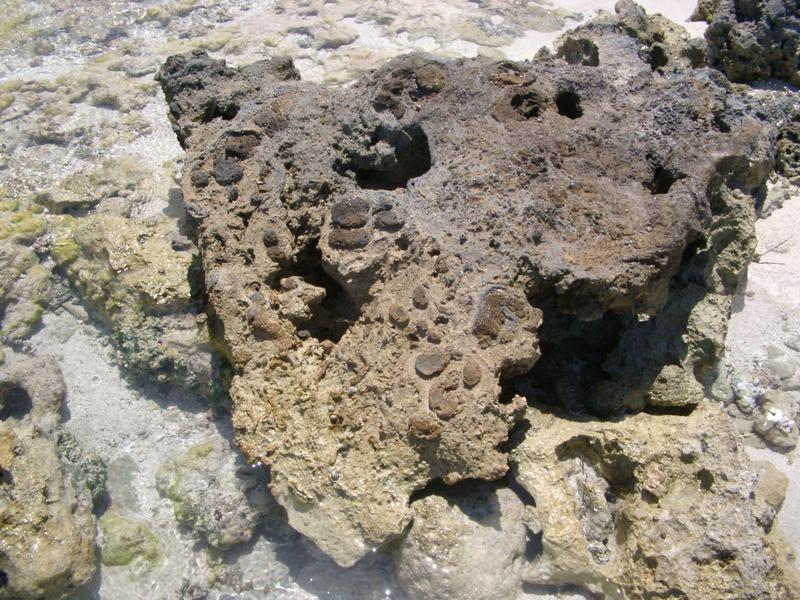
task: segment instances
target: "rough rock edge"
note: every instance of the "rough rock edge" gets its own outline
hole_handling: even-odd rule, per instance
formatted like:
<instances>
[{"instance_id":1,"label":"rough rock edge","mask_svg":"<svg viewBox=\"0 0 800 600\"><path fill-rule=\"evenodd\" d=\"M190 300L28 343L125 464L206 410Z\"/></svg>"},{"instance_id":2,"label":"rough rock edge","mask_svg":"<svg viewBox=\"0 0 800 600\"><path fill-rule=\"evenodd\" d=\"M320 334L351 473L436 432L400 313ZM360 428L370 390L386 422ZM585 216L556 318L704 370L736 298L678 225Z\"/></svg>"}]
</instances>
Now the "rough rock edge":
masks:
<instances>
[{"instance_id":1,"label":"rough rock edge","mask_svg":"<svg viewBox=\"0 0 800 600\"><path fill-rule=\"evenodd\" d=\"M555 296L559 310L589 320L608 311L658 314L686 247L708 232L712 213L729 209L705 196L711 179L763 143L762 126L738 107L727 105L725 84L706 70L694 77L708 93L705 101L659 113L656 99L639 108L671 123L684 109L706 111L707 134L721 143L718 155L673 149L669 157L651 156L649 190L671 209L668 241L653 233L654 246L634 257L595 255L574 240L576 257L568 246L557 249L571 261L523 255L512 261L522 265L510 282L497 274L465 276L461 263L466 253L485 268L493 263L470 253L478 248L492 256L521 246L514 232L467 237L460 255L451 250L446 222L433 236L411 210L435 179L430 173L409 184L402 203L381 204L378 194L357 189L406 184L405 177L423 175L425 165L404 165L398 132L420 146L439 133L435 121L437 98L453 98L454 80L469 78L498 103L486 109L498 123L543 122L539 111L557 111L570 118L586 117L564 86L598 86L603 97L602 69L627 70L627 81L615 85L656 93L667 85L635 40L610 21L597 29L601 66L549 64L527 66L458 60L459 75L446 61L418 56L399 59L346 91L336 92L289 81L295 73L287 63L258 63L237 71L199 54L170 58L159 74L178 136L189 152L183 186L189 209L197 219L211 305L223 327L229 355L240 371L231 388L239 443L250 460L261 460L272 466L274 495L288 510L290 522L342 564L351 564L371 548L399 534L408 520L407 495L438 475L450 484L465 477L498 478L505 470L505 457L494 450L520 415L521 399L502 409L491 443L465 461L464 432L451 437L449 388L430 392L429 404L447 412L409 412L412 401L398 392L419 387L402 370L404 353L361 358L365 349L402 341L393 331L410 325L409 311L430 309L434 303L477 295L479 309L459 305L453 312L473 324L478 343L447 330L448 340L477 353L489 374L478 393L496 403L499 377L527 370L536 359L537 313L517 314L528 327L527 341L512 351L504 323L492 324L491 315L530 310L519 290L531 297ZM340 315L345 336L335 341L311 330L330 315L318 308L326 294L340 291L358 315ZM468 353L432 357L443 336L434 330L430 350L411 363L422 379L435 376ZM539 223L531 247L552 248L558 224ZM630 172L606 175L647 185L647 169L631 156ZM513 198L515 181L502 166L493 182ZM376 234L384 225L366 209L393 213L391 235ZM289 136L295 118L319 129L312 136ZM444 276L444 290L432 280L418 293L412 282L432 276ZM678 73L670 83L685 92L692 73ZM444 440L448 451L425 452L429 440ZM470 402L456 401L462 420L472 414ZM394 395L387 413L381 391L390 385ZM388 301L415 289L407 306ZM349 451L339 465L339 437ZM398 246L371 246L375 236ZM355 190L371 202L346 200ZM341 482L356 476L358 487L347 489ZM428 336L429 329L416 327L411 335ZM541 79L527 95L533 72ZM499 338L501 353L486 353ZM394 435L409 430L410 444ZM392 473L378 453L397 465ZM323 139L332 139L331 147L314 147ZM390 477L387 481L363 481L371 476ZM464 169L464 162L454 161L447 167ZM372 105L353 96L371 95ZM462 159L471 146L459 144ZM413 454L422 447L422 462Z\"/></svg>"}]
</instances>

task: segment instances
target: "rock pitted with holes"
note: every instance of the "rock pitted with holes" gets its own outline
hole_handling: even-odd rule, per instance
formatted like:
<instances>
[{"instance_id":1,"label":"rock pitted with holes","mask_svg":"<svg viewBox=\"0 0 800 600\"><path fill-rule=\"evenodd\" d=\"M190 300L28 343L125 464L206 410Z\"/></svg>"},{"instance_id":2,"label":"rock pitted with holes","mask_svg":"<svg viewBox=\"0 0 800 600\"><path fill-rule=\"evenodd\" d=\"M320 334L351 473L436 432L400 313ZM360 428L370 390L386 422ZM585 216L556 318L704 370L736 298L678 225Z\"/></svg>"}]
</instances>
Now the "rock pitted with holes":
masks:
<instances>
[{"instance_id":1,"label":"rock pitted with holes","mask_svg":"<svg viewBox=\"0 0 800 600\"><path fill-rule=\"evenodd\" d=\"M714 205L709 191L736 165L738 174L758 171L765 126L739 107L729 108L725 81L712 71L678 68L668 79L641 51L643 42L610 16L574 38L563 56L525 65L481 59L447 61L423 55L400 57L348 88L327 88L300 81L289 62L262 62L235 70L201 52L170 58L159 73L179 140L188 151L183 186L186 204L197 225L208 296L235 375L231 388L237 441L248 459L270 465L274 497L287 509L289 522L342 565L351 565L371 549L401 534L411 518L409 495L437 478L449 484L468 478L498 479L509 469L503 444L526 408L522 397L501 393L501 381L529 370L539 358L538 335L544 301L582 321L609 313L645 318L660 311L687 248L696 248L725 204Z\"/></svg>"}]
</instances>

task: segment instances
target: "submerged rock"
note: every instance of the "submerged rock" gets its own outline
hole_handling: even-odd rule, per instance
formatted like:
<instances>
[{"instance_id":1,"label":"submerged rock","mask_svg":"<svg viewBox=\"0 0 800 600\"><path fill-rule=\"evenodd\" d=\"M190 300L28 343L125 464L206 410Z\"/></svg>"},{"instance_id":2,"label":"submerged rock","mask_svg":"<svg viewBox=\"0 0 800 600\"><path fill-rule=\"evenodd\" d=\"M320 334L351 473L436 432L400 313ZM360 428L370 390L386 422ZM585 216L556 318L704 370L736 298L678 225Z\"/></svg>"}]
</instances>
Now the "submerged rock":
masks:
<instances>
[{"instance_id":1,"label":"submerged rock","mask_svg":"<svg viewBox=\"0 0 800 600\"><path fill-rule=\"evenodd\" d=\"M91 579L95 571L95 520L92 514L92 495L83 483L66 472L60 461L57 445L59 414L64 397L64 384L55 361L48 359L32 359L4 369L0 383L0 524L0 572L2 576L0 598L31 600L64 598Z\"/></svg>"},{"instance_id":2,"label":"submerged rock","mask_svg":"<svg viewBox=\"0 0 800 600\"><path fill-rule=\"evenodd\" d=\"M481 59L449 61L422 55L403 56L344 90L299 83L284 65L264 61L236 70L199 52L170 58L158 73L178 137L187 150L183 198L196 221L210 304L223 326L224 346L237 372L231 386L237 441L248 458L271 466L273 494L286 509L290 523L344 566L402 533L411 518L408 496L437 477L451 484L466 478L498 479L507 471L507 456L499 449L525 408L522 397L501 393L501 383L530 370L538 358L543 307L547 343L568 351L572 331L577 352L594 351L579 341L587 327L611 327L612 347L603 349L609 375L596 377L603 389L556 394L602 414L651 406L692 408L700 399L695 373L703 374L720 350L730 298L752 250L753 197L771 168L775 135L715 71L686 69L692 61L668 47L669 78L641 47L665 39L656 23L623 1L619 17L608 16L571 34L578 42L560 58L525 65ZM584 381L560 367L553 371L565 385ZM663 346L648 342L661 331L674 341Z\"/></svg>"},{"instance_id":3,"label":"submerged rock","mask_svg":"<svg viewBox=\"0 0 800 600\"><path fill-rule=\"evenodd\" d=\"M176 518L213 546L219 548L248 541L252 538L255 529L269 510L275 507L265 488L266 478L262 469L254 469L248 466L236 467L231 453L224 448L224 441L216 438L201 443L162 464L158 471L156 484L159 494L170 499L174 504L174 511Z\"/></svg>"},{"instance_id":4,"label":"submerged rock","mask_svg":"<svg viewBox=\"0 0 800 600\"><path fill-rule=\"evenodd\" d=\"M526 560L525 553L528 534L524 524L526 507L512 490L505 488L495 488L487 484L465 493L442 496L431 495L413 503L414 521L410 530L396 551L396 574L398 581L412 598L424 598L432 600L448 600L454 598L466 600L516 600L521 586L521 573Z\"/></svg>"},{"instance_id":5,"label":"submerged rock","mask_svg":"<svg viewBox=\"0 0 800 600\"><path fill-rule=\"evenodd\" d=\"M137 561L137 566L141 567L150 564L159 559L159 541L157 536L148 528L147 524L139 520L110 511L101 516L98 524L101 534L101 558L103 565L112 567L119 566L125 566Z\"/></svg>"}]
</instances>

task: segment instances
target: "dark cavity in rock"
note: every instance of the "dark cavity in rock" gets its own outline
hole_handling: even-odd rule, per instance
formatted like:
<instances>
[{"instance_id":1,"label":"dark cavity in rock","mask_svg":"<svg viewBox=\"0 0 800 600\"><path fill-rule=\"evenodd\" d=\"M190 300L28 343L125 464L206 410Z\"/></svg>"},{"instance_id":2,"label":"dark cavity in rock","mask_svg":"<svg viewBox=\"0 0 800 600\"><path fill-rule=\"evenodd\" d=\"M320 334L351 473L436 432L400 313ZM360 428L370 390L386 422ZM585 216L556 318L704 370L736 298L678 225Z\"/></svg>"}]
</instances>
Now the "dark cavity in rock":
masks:
<instances>
[{"instance_id":1,"label":"dark cavity in rock","mask_svg":"<svg viewBox=\"0 0 800 600\"><path fill-rule=\"evenodd\" d=\"M0 388L0 421L10 418L21 419L32 410L32 401L27 391L20 387L12 384L3 384Z\"/></svg>"},{"instance_id":2,"label":"dark cavity in rock","mask_svg":"<svg viewBox=\"0 0 800 600\"><path fill-rule=\"evenodd\" d=\"M556 97L556 104L559 114L574 120L583 116L583 110L581 106L581 100L579 95L573 91L562 91Z\"/></svg>"},{"instance_id":3,"label":"dark cavity in rock","mask_svg":"<svg viewBox=\"0 0 800 600\"><path fill-rule=\"evenodd\" d=\"M363 160L349 166L355 174L359 187L366 189L379 189L390 190L407 187L409 181L423 175L431 168L432 162L430 147L426 133L419 124L412 124L397 128L378 126L372 138L372 146L377 152L388 146L391 150L391 155L372 160Z\"/></svg>"}]
</instances>

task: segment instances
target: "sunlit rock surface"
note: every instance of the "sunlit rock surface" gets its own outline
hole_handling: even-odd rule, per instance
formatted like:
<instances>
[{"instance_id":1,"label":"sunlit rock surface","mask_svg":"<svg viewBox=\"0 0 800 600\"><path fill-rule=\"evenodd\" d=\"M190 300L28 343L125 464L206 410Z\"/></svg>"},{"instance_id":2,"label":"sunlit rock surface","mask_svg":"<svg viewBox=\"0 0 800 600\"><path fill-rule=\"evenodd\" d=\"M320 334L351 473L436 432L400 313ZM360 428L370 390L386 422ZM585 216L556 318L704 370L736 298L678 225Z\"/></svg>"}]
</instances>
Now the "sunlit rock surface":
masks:
<instances>
[{"instance_id":1,"label":"sunlit rock surface","mask_svg":"<svg viewBox=\"0 0 800 600\"><path fill-rule=\"evenodd\" d=\"M500 389L511 377L527 372L540 357L539 329L567 318L579 333L575 340L546 336L556 355L593 336L580 328L609 327L611 342L644 350L634 357L623 352L602 372L585 372L570 380L561 366L553 368L560 382L584 387L556 397L601 415L650 406L696 405L701 399L693 362L684 337L665 347L650 347L640 339L681 319L660 312L678 311L703 340L711 329L722 339L729 298L693 322L692 310L711 293L732 294L751 250L753 210L744 208L770 171L775 134L744 101L734 102L726 81L713 71L691 68L688 57L666 78L647 17L621 2L621 18L608 16L573 35L575 44L558 58L523 65L482 59L449 61L418 54L396 60L344 90L304 84L288 61L267 61L236 70L199 52L170 58L159 72L177 136L188 152L182 188L189 212L196 221L209 298L236 375L231 386L237 441L248 458L271 466L271 490L288 512L290 523L345 566L401 533L410 519L408 496L436 478L451 484L466 478L498 479L508 471L502 444L524 411L523 398ZM697 260L700 280L675 280ZM690 306L675 308L670 288L677 282L684 287L677 296ZM718 243L715 233L729 221L739 224ZM711 249L722 260L696 259Z\"/></svg>"},{"instance_id":2,"label":"sunlit rock surface","mask_svg":"<svg viewBox=\"0 0 800 600\"><path fill-rule=\"evenodd\" d=\"M0 371L0 575L0 598L30 600L63 598L91 579L95 571L95 519L92 513L92 495L82 482L67 472L60 460L56 430L59 425L65 389L58 366L52 359L36 358Z\"/></svg>"}]
</instances>

